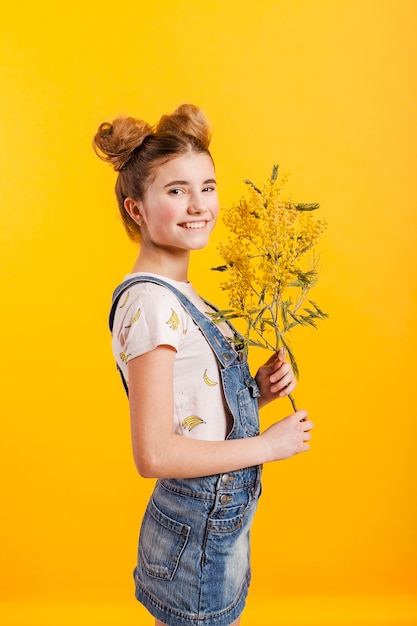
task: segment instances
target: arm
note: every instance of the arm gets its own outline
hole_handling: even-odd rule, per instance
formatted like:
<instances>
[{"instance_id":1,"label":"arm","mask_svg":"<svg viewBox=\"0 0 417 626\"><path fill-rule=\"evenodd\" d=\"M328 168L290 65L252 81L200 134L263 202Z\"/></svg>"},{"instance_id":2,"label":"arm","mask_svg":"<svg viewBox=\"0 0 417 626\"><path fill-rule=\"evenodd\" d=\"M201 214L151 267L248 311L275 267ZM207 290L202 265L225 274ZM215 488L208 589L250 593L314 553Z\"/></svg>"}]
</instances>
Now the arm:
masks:
<instances>
[{"instance_id":1,"label":"arm","mask_svg":"<svg viewBox=\"0 0 417 626\"><path fill-rule=\"evenodd\" d=\"M302 421L306 416L306 411L299 411L275 424L259 436L246 439L219 441L207 441L192 439L173 433L174 396L173 389L173 379L175 350L168 346L159 346L153 350L131 360L128 365L129 373L129 397L133 454L138 472L145 477L186 477L190 478L236 470L270 461L284 459L309 449L308 443L312 422Z\"/></svg>"},{"instance_id":2,"label":"arm","mask_svg":"<svg viewBox=\"0 0 417 626\"><path fill-rule=\"evenodd\" d=\"M290 364L285 359L285 353L282 347L278 352L272 355L264 365L260 367L255 377L257 383L260 390L261 395L258 401L259 408L261 408L273 400L287 396L293 391L296 385L296 380Z\"/></svg>"}]
</instances>

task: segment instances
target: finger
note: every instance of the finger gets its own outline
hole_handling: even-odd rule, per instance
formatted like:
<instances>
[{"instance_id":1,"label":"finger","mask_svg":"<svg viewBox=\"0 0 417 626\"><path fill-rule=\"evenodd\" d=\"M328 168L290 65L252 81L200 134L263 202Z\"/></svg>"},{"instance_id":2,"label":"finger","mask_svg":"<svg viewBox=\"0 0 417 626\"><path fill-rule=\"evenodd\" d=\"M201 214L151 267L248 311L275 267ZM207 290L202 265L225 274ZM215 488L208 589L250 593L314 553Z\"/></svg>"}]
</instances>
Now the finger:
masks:
<instances>
[{"instance_id":1,"label":"finger","mask_svg":"<svg viewBox=\"0 0 417 626\"><path fill-rule=\"evenodd\" d=\"M283 397L287 396L293 392L295 388L295 382L291 381L289 383L279 387L278 390L274 393L278 393L278 397Z\"/></svg>"},{"instance_id":2,"label":"finger","mask_svg":"<svg viewBox=\"0 0 417 626\"><path fill-rule=\"evenodd\" d=\"M295 381L292 381L286 386L278 393L278 397L285 397L292 393L294 390L296 386L296 385Z\"/></svg>"},{"instance_id":3,"label":"finger","mask_svg":"<svg viewBox=\"0 0 417 626\"><path fill-rule=\"evenodd\" d=\"M271 384L279 385L281 388L285 386L290 383L292 379L291 372L287 371L282 371L284 372L278 371L280 372L274 372L274 374L270 376L270 380Z\"/></svg>"},{"instance_id":4,"label":"finger","mask_svg":"<svg viewBox=\"0 0 417 626\"><path fill-rule=\"evenodd\" d=\"M314 425L312 421L305 419L303 422L303 427L305 432L307 432L311 431L314 427Z\"/></svg>"},{"instance_id":5,"label":"finger","mask_svg":"<svg viewBox=\"0 0 417 626\"><path fill-rule=\"evenodd\" d=\"M289 363L285 361L281 361L277 359L274 364L274 369L272 374L270 378L270 383L276 383L280 381L284 376L290 374L292 375L292 371L291 367Z\"/></svg>"},{"instance_id":6,"label":"finger","mask_svg":"<svg viewBox=\"0 0 417 626\"><path fill-rule=\"evenodd\" d=\"M270 379L276 391L287 390L291 385L293 389L296 384L295 378L291 369L285 372L282 376L271 376ZM272 380L276 378L278 380Z\"/></svg>"},{"instance_id":7,"label":"finger","mask_svg":"<svg viewBox=\"0 0 417 626\"><path fill-rule=\"evenodd\" d=\"M280 372L273 376L271 376L271 378L275 378L274 383L278 383L282 386L280 387L286 386L294 381L295 381L293 373L291 369L285 368L285 371L284 369L284 365L281 369L284 371Z\"/></svg>"},{"instance_id":8,"label":"finger","mask_svg":"<svg viewBox=\"0 0 417 626\"><path fill-rule=\"evenodd\" d=\"M276 361L283 360L279 358L279 352L274 352L265 363L264 366L264 367L273 365Z\"/></svg>"},{"instance_id":9,"label":"finger","mask_svg":"<svg viewBox=\"0 0 417 626\"><path fill-rule=\"evenodd\" d=\"M279 383L273 385L272 384L270 389L272 393L277 393L280 397L281 395L282 394L287 394L291 391L287 391L290 389L291 380L282 379Z\"/></svg>"},{"instance_id":10,"label":"finger","mask_svg":"<svg viewBox=\"0 0 417 626\"><path fill-rule=\"evenodd\" d=\"M303 409L299 409L301 410L297 410L293 415L296 420L300 422L307 422L307 411Z\"/></svg>"},{"instance_id":11,"label":"finger","mask_svg":"<svg viewBox=\"0 0 417 626\"><path fill-rule=\"evenodd\" d=\"M286 352L284 348L281 347L278 351L279 352L274 352L272 356L268 359L264 365L265 366L271 366L276 370L280 368L281 366L285 361Z\"/></svg>"}]
</instances>

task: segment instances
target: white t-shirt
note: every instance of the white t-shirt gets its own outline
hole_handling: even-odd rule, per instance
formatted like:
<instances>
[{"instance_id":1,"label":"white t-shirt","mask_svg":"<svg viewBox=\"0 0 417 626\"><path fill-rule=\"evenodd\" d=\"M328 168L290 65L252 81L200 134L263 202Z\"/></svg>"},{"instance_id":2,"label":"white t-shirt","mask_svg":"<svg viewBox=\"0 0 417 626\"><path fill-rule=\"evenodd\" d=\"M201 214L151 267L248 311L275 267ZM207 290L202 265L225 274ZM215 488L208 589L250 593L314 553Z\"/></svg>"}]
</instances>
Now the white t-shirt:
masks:
<instances>
[{"instance_id":1,"label":"white t-shirt","mask_svg":"<svg viewBox=\"0 0 417 626\"><path fill-rule=\"evenodd\" d=\"M115 314L112 345L114 355L126 381L129 385L127 363L134 358L154 349L159 345L170 345L176 350L174 368L174 404L173 429L175 433L196 439L213 440L225 440L227 433L227 418L219 369L215 355L198 327L173 293L163 286L148 282L133 285L121 295ZM178 282L159 276L163 280L171 284L184 294L200 311L207 315L209 308L198 295L190 283ZM226 324L220 324L219 329L227 336L232 334ZM145 274L144 273L128 274L127 279Z\"/></svg>"}]
</instances>

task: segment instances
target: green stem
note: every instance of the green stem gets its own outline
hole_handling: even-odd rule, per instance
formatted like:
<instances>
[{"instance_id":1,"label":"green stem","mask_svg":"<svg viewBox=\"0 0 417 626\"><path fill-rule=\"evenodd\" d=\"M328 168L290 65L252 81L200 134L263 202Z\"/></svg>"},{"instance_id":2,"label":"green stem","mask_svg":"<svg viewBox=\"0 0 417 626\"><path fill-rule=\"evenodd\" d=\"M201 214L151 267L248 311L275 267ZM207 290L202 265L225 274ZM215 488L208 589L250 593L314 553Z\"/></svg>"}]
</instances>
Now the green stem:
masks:
<instances>
[{"instance_id":1,"label":"green stem","mask_svg":"<svg viewBox=\"0 0 417 626\"><path fill-rule=\"evenodd\" d=\"M298 411L297 410L297 408L295 400L291 393L290 395L289 393L288 397L291 402L294 412Z\"/></svg>"},{"instance_id":2,"label":"green stem","mask_svg":"<svg viewBox=\"0 0 417 626\"><path fill-rule=\"evenodd\" d=\"M256 327L252 326L252 330L261 338L264 343L263 342L263 347L266 349L276 352L276 349L273 344L270 343ZM254 345L261 345L259 344L251 344ZM250 340L249 341L249 345L251 345Z\"/></svg>"}]
</instances>

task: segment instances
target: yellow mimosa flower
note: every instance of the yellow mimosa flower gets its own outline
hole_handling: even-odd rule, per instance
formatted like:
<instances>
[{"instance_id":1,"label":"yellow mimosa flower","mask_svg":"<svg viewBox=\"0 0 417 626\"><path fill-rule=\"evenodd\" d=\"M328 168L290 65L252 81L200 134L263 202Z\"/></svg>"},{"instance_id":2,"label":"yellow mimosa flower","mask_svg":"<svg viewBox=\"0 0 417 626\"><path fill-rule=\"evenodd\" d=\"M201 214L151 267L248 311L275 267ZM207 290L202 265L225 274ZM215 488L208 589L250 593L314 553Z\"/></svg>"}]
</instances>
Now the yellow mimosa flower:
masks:
<instances>
[{"instance_id":1,"label":"yellow mimosa flower","mask_svg":"<svg viewBox=\"0 0 417 626\"><path fill-rule=\"evenodd\" d=\"M324 219L316 219L314 212L320 205L298 203L290 196L284 196L283 191L288 176L278 177L278 166L274 166L271 176L260 189L250 181L244 181L248 186L246 196L223 210L223 220L229 231L227 242L220 244L219 249L224 265L213 269L225 272L221 287L227 292L229 307L215 315L215 321L230 319L240 319L245 328L243 332L246 348L251 344L276 351L283 345L289 355L294 371L298 376L298 367L287 336L297 325L316 327L317 320L326 318L327 314L322 311L315 302L308 299L309 292L317 280L317 257L314 248L326 225Z\"/></svg>"}]
</instances>

